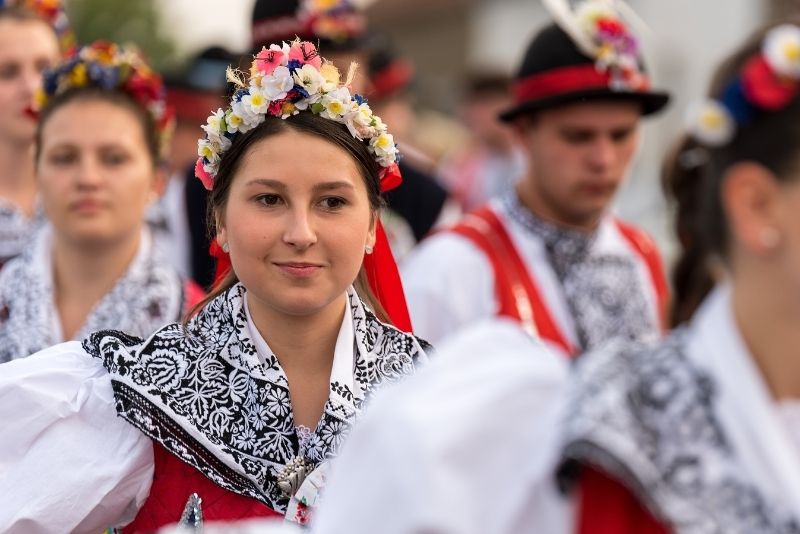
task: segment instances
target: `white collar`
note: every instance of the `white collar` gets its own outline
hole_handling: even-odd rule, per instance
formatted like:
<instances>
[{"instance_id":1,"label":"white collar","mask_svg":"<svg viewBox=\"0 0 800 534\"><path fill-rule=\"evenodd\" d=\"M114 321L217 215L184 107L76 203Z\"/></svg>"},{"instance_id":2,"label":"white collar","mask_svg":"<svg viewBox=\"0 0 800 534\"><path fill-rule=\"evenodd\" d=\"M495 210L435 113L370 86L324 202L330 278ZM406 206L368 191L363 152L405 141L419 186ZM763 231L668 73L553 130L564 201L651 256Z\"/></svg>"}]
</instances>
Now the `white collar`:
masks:
<instances>
[{"instance_id":1,"label":"white collar","mask_svg":"<svg viewBox=\"0 0 800 534\"><path fill-rule=\"evenodd\" d=\"M784 501L800 518L800 459L777 415L775 402L742 337L733 313L732 288L725 283L713 291L701 308L692 324L692 334L687 353L696 364L709 371L719 386L719 400L717 406L726 431L742 461L751 469L754 478L766 496Z\"/></svg>"}]
</instances>

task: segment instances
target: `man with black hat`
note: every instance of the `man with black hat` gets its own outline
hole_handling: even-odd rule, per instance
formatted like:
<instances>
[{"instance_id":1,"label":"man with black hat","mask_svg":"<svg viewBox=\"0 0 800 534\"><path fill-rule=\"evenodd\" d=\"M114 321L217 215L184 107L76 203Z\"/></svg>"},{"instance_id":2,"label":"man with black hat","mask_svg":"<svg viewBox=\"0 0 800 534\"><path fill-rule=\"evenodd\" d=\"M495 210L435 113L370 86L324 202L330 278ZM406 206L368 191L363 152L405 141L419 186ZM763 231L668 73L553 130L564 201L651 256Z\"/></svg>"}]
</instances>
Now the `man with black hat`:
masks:
<instances>
[{"instance_id":1,"label":"man with black hat","mask_svg":"<svg viewBox=\"0 0 800 534\"><path fill-rule=\"evenodd\" d=\"M586 1L574 11L555 1L547 2L560 23L544 27L531 42L513 85L514 106L499 117L513 124L528 155L528 172L515 188L464 218L456 227L423 243L405 265L404 282L416 333L434 343L470 323L496 315L509 316L571 357L614 337L645 339L659 335L666 298L666 284L657 250L646 234L609 214L610 203L629 168L638 144L640 118L663 109L668 100L668 94L650 89L636 41L619 13L606 2Z\"/></svg>"}]
</instances>

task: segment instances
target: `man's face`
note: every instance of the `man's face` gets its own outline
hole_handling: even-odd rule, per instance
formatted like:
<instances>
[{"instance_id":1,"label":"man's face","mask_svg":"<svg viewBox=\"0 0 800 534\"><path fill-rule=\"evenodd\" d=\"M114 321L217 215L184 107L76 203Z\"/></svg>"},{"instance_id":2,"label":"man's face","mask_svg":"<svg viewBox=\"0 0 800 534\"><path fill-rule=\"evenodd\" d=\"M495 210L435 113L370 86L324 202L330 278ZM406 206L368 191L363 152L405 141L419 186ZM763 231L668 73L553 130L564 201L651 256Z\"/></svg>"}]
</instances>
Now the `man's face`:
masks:
<instances>
[{"instance_id":1,"label":"man's face","mask_svg":"<svg viewBox=\"0 0 800 534\"><path fill-rule=\"evenodd\" d=\"M540 215L557 223L578 227L591 227L595 225L613 198L629 167L638 145L638 125L641 114L641 107L635 102L594 101L583 103L576 103L540 111L533 117L520 119L519 128L529 156L531 171L526 182L521 185L523 196L531 199L533 207Z\"/></svg>"}]
</instances>

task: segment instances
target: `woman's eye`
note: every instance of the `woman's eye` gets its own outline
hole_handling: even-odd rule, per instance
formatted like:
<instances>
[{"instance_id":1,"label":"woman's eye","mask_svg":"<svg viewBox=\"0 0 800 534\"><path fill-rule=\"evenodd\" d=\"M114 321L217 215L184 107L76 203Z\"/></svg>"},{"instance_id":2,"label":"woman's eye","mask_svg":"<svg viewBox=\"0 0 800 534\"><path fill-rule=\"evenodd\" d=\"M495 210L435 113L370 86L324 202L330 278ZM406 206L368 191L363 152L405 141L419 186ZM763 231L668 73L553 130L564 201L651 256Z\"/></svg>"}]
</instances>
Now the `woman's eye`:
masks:
<instances>
[{"instance_id":1,"label":"woman's eye","mask_svg":"<svg viewBox=\"0 0 800 534\"><path fill-rule=\"evenodd\" d=\"M68 165L73 163L77 161L77 155L71 152L63 152L61 153L54 153L49 155L47 159L49 163L59 166Z\"/></svg>"},{"instance_id":2,"label":"woman's eye","mask_svg":"<svg viewBox=\"0 0 800 534\"><path fill-rule=\"evenodd\" d=\"M107 165L113 166L120 165L124 163L128 160L128 156L126 154L117 152L111 152L104 154L102 158L104 163Z\"/></svg>"},{"instance_id":3,"label":"woman's eye","mask_svg":"<svg viewBox=\"0 0 800 534\"><path fill-rule=\"evenodd\" d=\"M15 78L20 74L21 70L18 64L4 64L0 65L0 79L5 80L11 80Z\"/></svg>"},{"instance_id":4,"label":"woman's eye","mask_svg":"<svg viewBox=\"0 0 800 534\"><path fill-rule=\"evenodd\" d=\"M327 197L322 199L321 203L324 208L330 210L335 210L340 208L347 204L346 200L340 197Z\"/></svg>"},{"instance_id":5,"label":"woman's eye","mask_svg":"<svg viewBox=\"0 0 800 534\"><path fill-rule=\"evenodd\" d=\"M281 201L280 196L273 194L264 194L258 196L256 200L260 203L264 205L269 207L278 205Z\"/></svg>"}]
</instances>

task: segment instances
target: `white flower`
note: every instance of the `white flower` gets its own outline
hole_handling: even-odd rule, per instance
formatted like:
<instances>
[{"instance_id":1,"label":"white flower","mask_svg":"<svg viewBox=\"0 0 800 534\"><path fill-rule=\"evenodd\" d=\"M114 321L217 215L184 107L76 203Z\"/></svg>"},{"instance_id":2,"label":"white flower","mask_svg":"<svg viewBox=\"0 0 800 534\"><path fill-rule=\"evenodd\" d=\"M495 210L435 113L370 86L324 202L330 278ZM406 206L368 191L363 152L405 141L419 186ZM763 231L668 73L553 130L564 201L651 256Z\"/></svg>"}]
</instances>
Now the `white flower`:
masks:
<instances>
[{"instance_id":1,"label":"white flower","mask_svg":"<svg viewBox=\"0 0 800 534\"><path fill-rule=\"evenodd\" d=\"M774 28L768 32L765 38L762 52L767 62L770 66L778 75L795 79L800 79L800 28L791 24L784 24Z\"/></svg>"},{"instance_id":2,"label":"white flower","mask_svg":"<svg viewBox=\"0 0 800 534\"><path fill-rule=\"evenodd\" d=\"M244 119L239 115L232 109L226 110L225 120L226 128L227 132L231 134L235 133L239 131L247 131L240 128L244 125Z\"/></svg>"},{"instance_id":3,"label":"white flower","mask_svg":"<svg viewBox=\"0 0 800 534\"><path fill-rule=\"evenodd\" d=\"M293 77L296 84L303 88L310 96L319 93L321 88L326 81L322 74L313 65L306 63L299 69L295 70Z\"/></svg>"},{"instance_id":4,"label":"white flower","mask_svg":"<svg viewBox=\"0 0 800 534\"><path fill-rule=\"evenodd\" d=\"M238 131L243 132L251 130L263 121L264 116L253 111L252 107L244 103L244 97L242 101L234 102L232 106L232 110L234 114L241 118L242 124L238 126Z\"/></svg>"},{"instance_id":5,"label":"white flower","mask_svg":"<svg viewBox=\"0 0 800 534\"><path fill-rule=\"evenodd\" d=\"M688 133L699 142L709 146L720 146L729 142L735 133L736 124L734 119L726 107L717 101L710 99L690 106L689 110Z\"/></svg>"},{"instance_id":6,"label":"white flower","mask_svg":"<svg viewBox=\"0 0 800 534\"><path fill-rule=\"evenodd\" d=\"M346 87L341 87L324 95L320 101L325 108L321 115L326 118L340 121L345 114L349 112L351 97L349 91Z\"/></svg>"},{"instance_id":7,"label":"white flower","mask_svg":"<svg viewBox=\"0 0 800 534\"><path fill-rule=\"evenodd\" d=\"M354 101L351 106L351 110L345 115L345 123L352 135L357 138L362 140L374 136L377 132L373 126L374 116L372 111L368 104L364 103L359 105Z\"/></svg>"},{"instance_id":8,"label":"white flower","mask_svg":"<svg viewBox=\"0 0 800 534\"><path fill-rule=\"evenodd\" d=\"M218 163L220 158L218 151L218 147L213 144L210 140L206 139L202 139L198 141L198 156L204 158L213 164Z\"/></svg>"},{"instance_id":9,"label":"white flower","mask_svg":"<svg viewBox=\"0 0 800 534\"><path fill-rule=\"evenodd\" d=\"M380 165L386 167L395 162L398 151L394 143L393 136L387 133L381 133L381 134L370 139L370 147Z\"/></svg>"},{"instance_id":10,"label":"white flower","mask_svg":"<svg viewBox=\"0 0 800 534\"><path fill-rule=\"evenodd\" d=\"M249 92L241 100L241 102L252 115L262 115L266 113L270 102L266 95L258 88L254 87L250 87Z\"/></svg>"},{"instance_id":11,"label":"white flower","mask_svg":"<svg viewBox=\"0 0 800 534\"><path fill-rule=\"evenodd\" d=\"M286 97L288 92L294 87L294 80L287 66L277 66L271 75L263 76L260 81L260 87L267 99L271 101L280 100Z\"/></svg>"}]
</instances>

